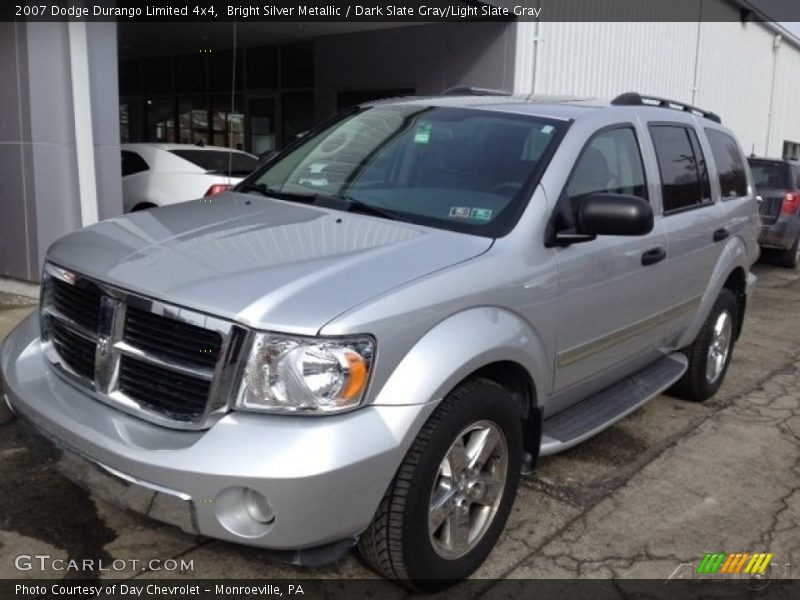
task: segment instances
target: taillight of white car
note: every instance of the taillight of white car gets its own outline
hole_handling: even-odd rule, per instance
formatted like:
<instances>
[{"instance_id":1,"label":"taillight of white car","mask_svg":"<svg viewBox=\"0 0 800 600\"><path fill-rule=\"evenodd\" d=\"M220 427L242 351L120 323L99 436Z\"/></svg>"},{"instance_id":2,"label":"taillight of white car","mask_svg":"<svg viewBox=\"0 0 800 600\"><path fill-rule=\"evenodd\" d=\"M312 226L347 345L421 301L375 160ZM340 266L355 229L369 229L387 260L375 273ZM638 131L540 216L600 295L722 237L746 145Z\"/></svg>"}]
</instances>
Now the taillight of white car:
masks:
<instances>
[{"instance_id":1,"label":"taillight of white car","mask_svg":"<svg viewBox=\"0 0 800 600\"><path fill-rule=\"evenodd\" d=\"M233 187L229 184L225 184L218 183L211 185L204 195L206 197L217 195L223 193L227 191Z\"/></svg>"}]
</instances>

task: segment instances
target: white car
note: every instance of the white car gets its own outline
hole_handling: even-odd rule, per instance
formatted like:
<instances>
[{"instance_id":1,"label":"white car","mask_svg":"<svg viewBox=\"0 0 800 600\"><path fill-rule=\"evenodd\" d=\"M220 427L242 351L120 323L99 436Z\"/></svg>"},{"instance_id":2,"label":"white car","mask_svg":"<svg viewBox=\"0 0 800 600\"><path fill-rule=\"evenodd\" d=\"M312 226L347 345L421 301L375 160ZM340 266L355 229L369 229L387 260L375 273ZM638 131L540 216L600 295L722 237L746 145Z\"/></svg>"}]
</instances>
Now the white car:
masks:
<instances>
[{"instance_id":1,"label":"white car","mask_svg":"<svg viewBox=\"0 0 800 600\"><path fill-rule=\"evenodd\" d=\"M223 192L239 182L257 167L259 158L247 153L222 147L182 144L135 143L121 145L123 200L124 212L129 212L173 204Z\"/></svg>"}]
</instances>

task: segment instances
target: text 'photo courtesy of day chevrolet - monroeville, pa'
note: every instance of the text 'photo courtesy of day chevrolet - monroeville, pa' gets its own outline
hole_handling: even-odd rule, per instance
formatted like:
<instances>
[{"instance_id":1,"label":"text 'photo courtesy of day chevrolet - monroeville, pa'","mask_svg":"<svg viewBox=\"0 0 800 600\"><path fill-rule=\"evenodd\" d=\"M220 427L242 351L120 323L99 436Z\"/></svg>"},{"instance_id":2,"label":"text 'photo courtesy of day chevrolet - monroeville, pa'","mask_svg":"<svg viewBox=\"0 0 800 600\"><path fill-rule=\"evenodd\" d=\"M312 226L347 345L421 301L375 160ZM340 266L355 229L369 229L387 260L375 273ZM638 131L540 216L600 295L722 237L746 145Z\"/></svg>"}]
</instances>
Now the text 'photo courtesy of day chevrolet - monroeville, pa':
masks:
<instances>
[{"instance_id":1,"label":"text 'photo courtesy of day chevrolet - monroeville, pa'","mask_svg":"<svg viewBox=\"0 0 800 600\"><path fill-rule=\"evenodd\" d=\"M317 600L797 600L800 585L800 0L168 0L0 0L0 559L0 600L148 598L152 600L282 598Z\"/></svg>"}]
</instances>

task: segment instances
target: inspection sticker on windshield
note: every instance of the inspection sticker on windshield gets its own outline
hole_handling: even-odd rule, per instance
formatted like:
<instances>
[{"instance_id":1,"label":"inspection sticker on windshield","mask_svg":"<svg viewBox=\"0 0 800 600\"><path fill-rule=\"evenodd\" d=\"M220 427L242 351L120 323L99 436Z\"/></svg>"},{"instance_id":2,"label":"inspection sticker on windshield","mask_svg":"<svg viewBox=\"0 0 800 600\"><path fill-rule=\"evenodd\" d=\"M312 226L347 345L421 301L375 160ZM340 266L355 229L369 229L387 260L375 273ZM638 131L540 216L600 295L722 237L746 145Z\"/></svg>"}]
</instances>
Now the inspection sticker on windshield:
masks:
<instances>
[{"instance_id":1,"label":"inspection sticker on windshield","mask_svg":"<svg viewBox=\"0 0 800 600\"><path fill-rule=\"evenodd\" d=\"M470 218L471 208L469 207L462 207L454 206L450 207L449 216L455 218Z\"/></svg>"},{"instance_id":2,"label":"inspection sticker on windshield","mask_svg":"<svg viewBox=\"0 0 800 600\"><path fill-rule=\"evenodd\" d=\"M419 144L429 144L432 126L430 123L421 123L417 128L414 137L414 143Z\"/></svg>"},{"instance_id":3,"label":"inspection sticker on windshield","mask_svg":"<svg viewBox=\"0 0 800 600\"><path fill-rule=\"evenodd\" d=\"M492 215L493 211L491 209L481 208L472 208L469 216L473 219L487 221L491 220Z\"/></svg>"}]
</instances>

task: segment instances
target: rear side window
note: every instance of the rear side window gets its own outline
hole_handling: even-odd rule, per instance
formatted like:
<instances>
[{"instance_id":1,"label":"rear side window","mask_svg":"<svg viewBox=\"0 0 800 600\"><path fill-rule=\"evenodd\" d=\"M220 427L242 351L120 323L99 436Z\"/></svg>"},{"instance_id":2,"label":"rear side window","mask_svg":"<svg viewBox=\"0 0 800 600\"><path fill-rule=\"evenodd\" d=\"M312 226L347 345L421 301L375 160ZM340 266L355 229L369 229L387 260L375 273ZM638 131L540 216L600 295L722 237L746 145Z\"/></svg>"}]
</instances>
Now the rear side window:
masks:
<instances>
[{"instance_id":1,"label":"rear side window","mask_svg":"<svg viewBox=\"0 0 800 600\"><path fill-rule=\"evenodd\" d=\"M631 195L647 199L645 178L639 146L633 129L625 126L597 134L584 148L567 185L567 194L574 206L577 200L586 195L600 192Z\"/></svg>"},{"instance_id":2,"label":"rear side window","mask_svg":"<svg viewBox=\"0 0 800 600\"><path fill-rule=\"evenodd\" d=\"M219 174L227 174L244 177L254 170L258 164L258 158L239 152L232 152L209 150L172 150L173 154L190 162L210 173Z\"/></svg>"},{"instance_id":3,"label":"rear side window","mask_svg":"<svg viewBox=\"0 0 800 600\"><path fill-rule=\"evenodd\" d=\"M121 151L121 174L123 177L148 170L149 166L139 154L131 151Z\"/></svg>"},{"instance_id":4,"label":"rear side window","mask_svg":"<svg viewBox=\"0 0 800 600\"><path fill-rule=\"evenodd\" d=\"M711 201L710 186L704 158L694 130L680 125L651 125L650 130L656 152L662 183L663 208L665 213L673 212L702 205Z\"/></svg>"},{"instance_id":5,"label":"rear side window","mask_svg":"<svg viewBox=\"0 0 800 600\"><path fill-rule=\"evenodd\" d=\"M742 197L747 195L747 181L744 160L736 142L732 137L718 130L706 129L706 134L708 138L717 168L722 198Z\"/></svg>"}]
</instances>

